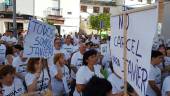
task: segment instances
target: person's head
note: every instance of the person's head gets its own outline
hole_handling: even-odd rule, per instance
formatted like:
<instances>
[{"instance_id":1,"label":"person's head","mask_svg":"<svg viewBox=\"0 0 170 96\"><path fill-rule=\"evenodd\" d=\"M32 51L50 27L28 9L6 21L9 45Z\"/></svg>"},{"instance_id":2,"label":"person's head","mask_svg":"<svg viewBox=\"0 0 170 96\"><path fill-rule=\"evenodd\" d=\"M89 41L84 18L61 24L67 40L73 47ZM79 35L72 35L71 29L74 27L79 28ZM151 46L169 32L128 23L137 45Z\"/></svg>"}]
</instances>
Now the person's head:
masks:
<instances>
[{"instance_id":1,"label":"person's head","mask_svg":"<svg viewBox=\"0 0 170 96\"><path fill-rule=\"evenodd\" d=\"M88 83L87 83L84 91L84 95L87 96L112 96L112 86L110 82L108 81L106 81L108 80L103 78L99 78L95 76L93 77L92 77Z\"/></svg>"},{"instance_id":2,"label":"person's head","mask_svg":"<svg viewBox=\"0 0 170 96\"><path fill-rule=\"evenodd\" d=\"M83 64L86 65L95 65L97 62L97 51L93 49L92 49L88 51L86 51L83 55Z\"/></svg>"},{"instance_id":3,"label":"person's head","mask_svg":"<svg viewBox=\"0 0 170 96\"><path fill-rule=\"evenodd\" d=\"M61 45L61 39L58 37L56 37L54 41L54 46L56 49L60 49Z\"/></svg>"},{"instance_id":4,"label":"person's head","mask_svg":"<svg viewBox=\"0 0 170 96\"><path fill-rule=\"evenodd\" d=\"M56 55L55 53L54 59L54 63L55 65L58 64L61 66L63 66L65 63L64 54L62 53L57 53Z\"/></svg>"},{"instance_id":5,"label":"person's head","mask_svg":"<svg viewBox=\"0 0 170 96\"><path fill-rule=\"evenodd\" d=\"M162 62L163 58L163 54L161 52L157 51L152 51L151 56L151 64L156 65L160 64Z\"/></svg>"},{"instance_id":6,"label":"person's head","mask_svg":"<svg viewBox=\"0 0 170 96\"><path fill-rule=\"evenodd\" d=\"M40 72L43 68L47 66L47 59L39 58L31 58L28 60L27 71L34 74L36 72Z\"/></svg>"},{"instance_id":7,"label":"person's head","mask_svg":"<svg viewBox=\"0 0 170 96\"><path fill-rule=\"evenodd\" d=\"M6 30L5 35L8 36L12 36L13 32L12 30Z\"/></svg>"},{"instance_id":8,"label":"person's head","mask_svg":"<svg viewBox=\"0 0 170 96\"><path fill-rule=\"evenodd\" d=\"M167 56L170 57L170 47L165 48L167 49L166 52Z\"/></svg>"},{"instance_id":9,"label":"person's head","mask_svg":"<svg viewBox=\"0 0 170 96\"><path fill-rule=\"evenodd\" d=\"M13 84L15 73L16 72L14 67L10 65L2 65L0 68L0 79L1 83L5 85L10 86Z\"/></svg>"},{"instance_id":10,"label":"person's head","mask_svg":"<svg viewBox=\"0 0 170 96\"><path fill-rule=\"evenodd\" d=\"M23 52L24 48L22 46L17 44L18 45L14 45L13 47L13 51L15 55L19 55L22 50Z\"/></svg>"},{"instance_id":11,"label":"person's head","mask_svg":"<svg viewBox=\"0 0 170 96\"><path fill-rule=\"evenodd\" d=\"M83 43L82 42L79 46L79 50L81 54L85 54L84 53L86 50L86 45Z\"/></svg>"},{"instance_id":12,"label":"person's head","mask_svg":"<svg viewBox=\"0 0 170 96\"><path fill-rule=\"evenodd\" d=\"M71 44L72 40L72 39L70 35L67 35L66 40L65 44L66 43L67 44Z\"/></svg>"},{"instance_id":13,"label":"person's head","mask_svg":"<svg viewBox=\"0 0 170 96\"><path fill-rule=\"evenodd\" d=\"M166 53L166 49L165 45L160 45L158 49L158 51L160 51L165 57Z\"/></svg>"},{"instance_id":14,"label":"person's head","mask_svg":"<svg viewBox=\"0 0 170 96\"><path fill-rule=\"evenodd\" d=\"M25 55L23 54L24 52L22 51L24 50L20 51L19 55L22 60L27 60L27 58L23 56Z\"/></svg>"}]
</instances>

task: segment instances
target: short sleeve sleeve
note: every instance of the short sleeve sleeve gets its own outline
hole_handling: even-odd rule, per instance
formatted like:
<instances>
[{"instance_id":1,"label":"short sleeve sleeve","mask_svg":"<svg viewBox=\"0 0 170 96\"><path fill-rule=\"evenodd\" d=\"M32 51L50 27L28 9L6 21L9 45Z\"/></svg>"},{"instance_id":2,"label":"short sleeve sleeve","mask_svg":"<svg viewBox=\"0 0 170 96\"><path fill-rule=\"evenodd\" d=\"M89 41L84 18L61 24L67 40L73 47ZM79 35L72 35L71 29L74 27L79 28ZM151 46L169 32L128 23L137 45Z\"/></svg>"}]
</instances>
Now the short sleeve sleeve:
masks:
<instances>
[{"instance_id":1,"label":"short sleeve sleeve","mask_svg":"<svg viewBox=\"0 0 170 96\"><path fill-rule=\"evenodd\" d=\"M83 67L81 67L78 71L76 75L76 84L85 84L86 83L85 74Z\"/></svg>"},{"instance_id":2,"label":"short sleeve sleeve","mask_svg":"<svg viewBox=\"0 0 170 96\"><path fill-rule=\"evenodd\" d=\"M36 76L30 73L27 73L25 77L25 81L27 86L31 85L36 77L34 77Z\"/></svg>"}]
</instances>

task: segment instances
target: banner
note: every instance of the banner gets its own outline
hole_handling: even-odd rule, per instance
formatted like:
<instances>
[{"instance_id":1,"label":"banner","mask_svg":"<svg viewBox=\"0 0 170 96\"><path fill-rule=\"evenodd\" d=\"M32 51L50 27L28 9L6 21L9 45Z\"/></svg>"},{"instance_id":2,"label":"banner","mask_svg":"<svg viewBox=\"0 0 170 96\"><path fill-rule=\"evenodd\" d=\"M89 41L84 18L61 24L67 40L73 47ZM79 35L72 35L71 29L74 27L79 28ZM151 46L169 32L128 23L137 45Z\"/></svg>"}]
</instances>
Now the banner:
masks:
<instances>
[{"instance_id":1,"label":"banner","mask_svg":"<svg viewBox=\"0 0 170 96\"><path fill-rule=\"evenodd\" d=\"M129 13L127 17L128 20L127 25L127 40L128 41L124 42L124 29L123 27L124 23L123 21L124 19L122 15L111 17L111 44L110 42L111 49L111 53L114 71L120 76L124 78L124 63L123 50L125 42L127 45L126 49L127 51L127 57L125 61L126 61L127 65L127 80L130 85L135 89L139 96L145 96L147 88L149 74L151 57L151 51L153 40L153 38L157 28L157 10L158 9L154 8L153 9L149 9L132 13Z\"/></svg>"},{"instance_id":2,"label":"banner","mask_svg":"<svg viewBox=\"0 0 170 96\"><path fill-rule=\"evenodd\" d=\"M53 55L54 51L54 44L55 32L55 28L49 25L33 19L29 22L28 32L25 38L24 43L24 56L27 57L49 57Z\"/></svg>"}]
</instances>

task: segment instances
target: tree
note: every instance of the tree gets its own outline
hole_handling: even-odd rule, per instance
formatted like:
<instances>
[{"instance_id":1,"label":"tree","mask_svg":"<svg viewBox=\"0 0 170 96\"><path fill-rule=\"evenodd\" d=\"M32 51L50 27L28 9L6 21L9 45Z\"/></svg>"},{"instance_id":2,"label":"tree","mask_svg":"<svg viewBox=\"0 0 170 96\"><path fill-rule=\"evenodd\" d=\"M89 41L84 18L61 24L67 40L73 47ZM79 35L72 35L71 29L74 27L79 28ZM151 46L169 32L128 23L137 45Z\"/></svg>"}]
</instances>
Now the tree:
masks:
<instances>
[{"instance_id":1,"label":"tree","mask_svg":"<svg viewBox=\"0 0 170 96\"><path fill-rule=\"evenodd\" d=\"M110 14L106 13L102 13L97 15L91 15L90 18L89 22L90 20L90 28L98 31L106 31L110 30ZM104 25L103 28L100 28L100 21L103 21Z\"/></svg>"}]
</instances>

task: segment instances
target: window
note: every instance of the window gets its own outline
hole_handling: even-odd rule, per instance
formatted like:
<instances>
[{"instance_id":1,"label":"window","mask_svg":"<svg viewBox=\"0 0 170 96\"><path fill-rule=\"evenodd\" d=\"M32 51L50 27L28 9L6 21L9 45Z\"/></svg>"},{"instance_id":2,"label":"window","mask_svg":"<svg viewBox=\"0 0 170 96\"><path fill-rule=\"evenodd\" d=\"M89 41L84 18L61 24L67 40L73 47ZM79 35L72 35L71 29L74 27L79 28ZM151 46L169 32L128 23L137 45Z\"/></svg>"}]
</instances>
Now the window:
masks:
<instances>
[{"instance_id":1,"label":"window","mask_svg":"<svg viewBox=\"0 0 170 96\"><path fill-rule=\"evenodd\" d=\"M87 6L81 6L81 12L87 12Z\"/></svg>"},{"instance_id":2,"label":"window","mask_svg":"<svg viewBox=\"0 0 170 96\"><path fill-rule=\"evenodd\" d=\"M71 12L67 12L67 14L71 15L73 13Z\"/></svg>"},{"instance_id":3,"label":"window","mask_svg":"<svg viewBox=\"0 0 170 96\"><path fill-rule=\"evenodd\" d=\"M104 7L103 9L103 13L110 13L110 8L108 7Z\"/></svg>"},{"instance_id":4,"label":"window","mask_svg":"<svg viewBox=\"0 0 170 96\"><path fill-rule=\"evenodd\" d=\"M98 7L93 7L93 13L99 13L100 8Z\"/></svg>"}]
</instances>

